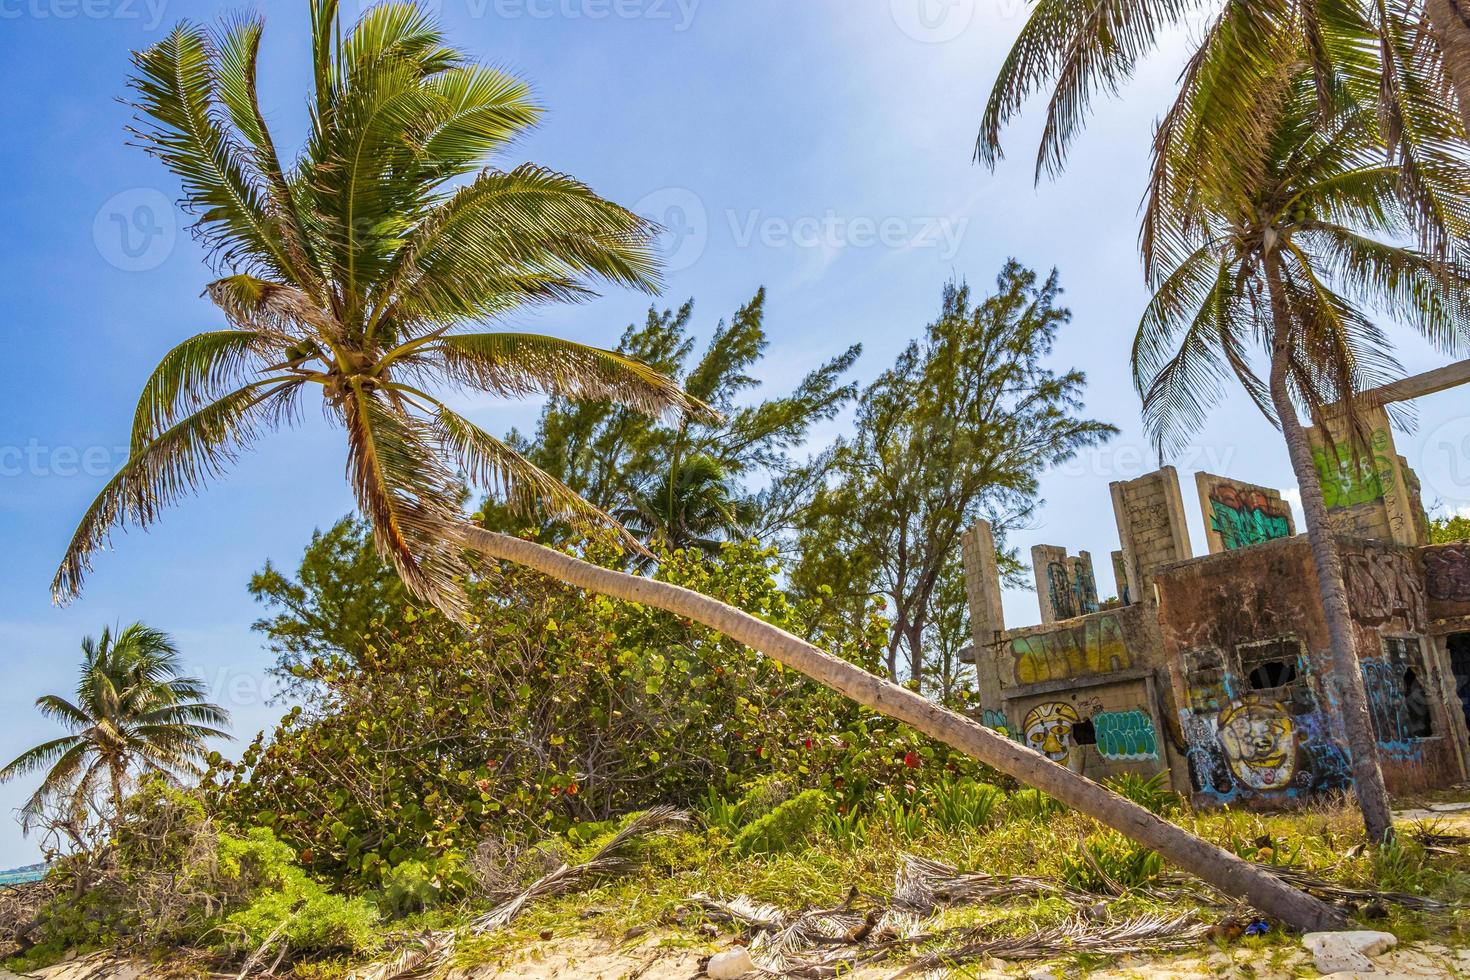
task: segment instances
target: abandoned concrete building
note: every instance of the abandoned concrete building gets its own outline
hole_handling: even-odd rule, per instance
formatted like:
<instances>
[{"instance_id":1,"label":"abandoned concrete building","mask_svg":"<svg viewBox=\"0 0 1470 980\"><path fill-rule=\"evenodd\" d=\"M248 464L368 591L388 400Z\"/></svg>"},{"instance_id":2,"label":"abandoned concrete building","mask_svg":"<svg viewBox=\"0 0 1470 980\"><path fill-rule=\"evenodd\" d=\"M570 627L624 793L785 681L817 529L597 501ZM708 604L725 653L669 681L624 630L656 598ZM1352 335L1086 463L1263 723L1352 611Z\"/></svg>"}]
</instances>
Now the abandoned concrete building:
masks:
<instances>
[{"instance_id":1,"label":"abandoned concrete building","mask_svg":"<svg viewBox=\"0 0 1470 980\"><path fill-rule=\"evenodd\" d=\"M1203 806L1282 807L1351 783L1339 733L1329 732L1322 681L1311 666L1329 644L1308 538L1297 534L1290 508L1274 490L1204 473L1196 474L1208 554L1193 554L1177 471L1169 467L1111 487L1121 547L1111 557L1118 599L1099 601L1091 555L1043 545L1032 550L1041 625L1005 629L992 531L983 521L966 534L964 552L983 723L1090 777L1168 771L1175 788ZM1313 431L1313 447L1343 559L1360 664L1388 788L1399 794L1470 779L1470 543L1430 545L1415 475L1396 451L1387 413L1380 406L1370 411L1368 451L1352 454Z\"/></svg>"}]
</instances>

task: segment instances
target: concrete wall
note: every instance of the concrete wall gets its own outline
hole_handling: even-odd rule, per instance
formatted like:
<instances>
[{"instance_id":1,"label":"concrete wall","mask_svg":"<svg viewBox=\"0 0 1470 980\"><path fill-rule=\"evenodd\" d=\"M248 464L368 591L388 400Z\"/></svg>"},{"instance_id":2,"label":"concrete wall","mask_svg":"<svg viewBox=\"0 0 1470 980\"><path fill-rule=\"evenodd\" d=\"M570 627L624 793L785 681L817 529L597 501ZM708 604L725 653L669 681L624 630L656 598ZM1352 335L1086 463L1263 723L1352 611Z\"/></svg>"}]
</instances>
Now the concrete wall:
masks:
<instances>
[{"instance_id":1,"label":"concrete wall","mask_svg":"<svg viewBox=\"0 0 1470 980\"><path fill-rule=\"evenodd\" d=\"M1196 479L1202 503L1242 501L1262 518L1206 533L1216 554L1193 559L1176 471L1170 467L1111 487L1122 548L1114 556L1115 576L1129 604L1068 618L1064 572L1081 576L1089 556L1070 557L1061 547L1039 546L1032 551L1043 624L1006 631L1000 612L1000 585L990 528L982 522L965 537L965 556L982 721L1093 779L1128 771L1150 774L1169 768L1176 790L1193 793L1196 803L1277 809L1350 784L1342 731L1328 731L1327 686L1321 673L1330 646L1306 536L1276 537L1293 526L1281 514L1276 491L1205 474ZM1422 548L1393 540L1394 494L1403 489L1385 475L1372 486L1388 492L1365 499L1358 471L1338 471L1337 517L1370 522L1385 538L1340 537L1339 545L1354 623L1354 640L1387 786L1398 793L1452 784L1470 775L1470 543Z\"/></svg>"},{"instance_id":2,"label":"concrete wall","mask_svg":"<svg viewBox=\"0 0 1470 980\"><path fill-rule=\"evenodd\" d=\"M1157 572L1159 628L1174 698L1179 705L1179 728L1197 801L1265 808L1287 805L1318 792L1348 786L1349 776L1341 733L1329 731L1322 707L1328 690L1319 672L1329 646L1310 550L1304 536L1183 563ZM1345 578L1355 619L1357 647L1379 737L1380 757L1390 791L1403 792L1457 781L1464 773L1458 737L1444 697L1445 662L1427 636L1426 607L1412 549L1344 539Z\"/></svg>"},{"instance_id":3,"label":"concrete wall","mask_svg":"<svg viewBox=\"0 0 1470 980\"><path fill-rule=\"evenodd\" d=\"M1078 772L1098 780L1127 771L1150 775L1169 768L1183 788L1183 766L1166 726L1175 709L1170 702L1156 625L1149 607L1131 606L1003 633L976 667L985 674L979 689L997 691L997 697L984 699L983 721Z\"/></svg>"}]
</instances>

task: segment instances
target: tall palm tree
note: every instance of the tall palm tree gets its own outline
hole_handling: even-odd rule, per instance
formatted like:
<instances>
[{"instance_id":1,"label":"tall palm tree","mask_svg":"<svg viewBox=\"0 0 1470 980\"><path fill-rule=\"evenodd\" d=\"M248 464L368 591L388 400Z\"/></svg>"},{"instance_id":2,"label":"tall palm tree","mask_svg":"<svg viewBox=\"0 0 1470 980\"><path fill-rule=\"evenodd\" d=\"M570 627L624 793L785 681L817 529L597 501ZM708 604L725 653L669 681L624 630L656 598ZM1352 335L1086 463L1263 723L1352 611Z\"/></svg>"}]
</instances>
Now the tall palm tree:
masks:
<instances>
[{"instance_id":1,"label":"tall palm tree","mask_svg":"<svg viewBox=\"0 0 1470 980\"><path fill-rule=\"evenodd\" d=\"M1242 139L1226 146L1198 140L1192 132L1196 118L1217 111L1214 80L1197 80L1162 128L1156 151L1156 180L1145 219L1145 255L1154 296L1142 319L1133 352L1134 375L1144 402L1144 422L1163 454L1177 448L1198 429L1232 377L1241 384L1265 414L1282 429L1300 492L1332 647L1321 672L1351 751L1354 781L1369 833L1380 840L1392 829L1355 647L1341 561L1332 533L1318 473L1297 406L1305 406L1326 432L1325 409L1343 412L1356 430L1359 406L1356 395L1398 373L1390 341L1372 316L1382 314L1410 326L1446 352L1459 353L1470 343L1470 265L1408 247L1417 221L1398 168L1382 159L1381 117L1371 109L1340 101L1325 113L1307 51L1301 48L1251 93L1253 110L1240 121ZM1440 199L1470 214L1470 169L1463 163L1436 176ZM1263 380L1252 363L1262 354L1270 368Z\"/></svg>"},{"instance_id":2,"label":"tall palm tree","mask_svg":"<svg viewBox=\"0 0 1470 980\"><path fill-rule=\"evenodd\" d=\"M87 636L82 642L83 661L74 701L53 693L37 699L36 707L48 718L65 725L70 733L31 748L0 770L0 784L46 769L41 785L22 808L22 822L28 827L51 802L62 802L70 816L82 816L105 785L110 795L110 810L114 823L119 815L129 773L157 773L172 777L198 773L207 738L229 738L222 728L230 723L227 711L205 700L208 691L200 680L182 675L179 652L169 635L136 622L115 635L105 626L97 640Z\"/></svg>"},{"instance_id":3,"label":"tall palm tree","mask_svg":"<svg viewBox=\"0 0 1470 980\"><path fill-rule=\"evenodd\" d=\"M1304 47L1325 116L1337 101L1371 107L1380 115L1382 150L1401 167L1402 191L1414 205L1415 231L1424 247L1441 255L1467 234L1463 216L1447 213L1433 171L1470 153L1470 25L1463 0L1038 0L994 82L976 143L976 158L993 167L1002 156L1001 132L1033 95L1051 89L1036 161L1036 174L1059 172L1098 92L1116 93L1164 34L1191 26L1201 17L1205 28L1184 73L1173 116L1181 115L1193 83L1208 76L1224 83L1215 96L1222 110L1195 118L1199 139L1232 146L1252 116L1252 93Z\"/></svg>"},{"instance_id":4,"label":"tall palm tree","mask_svg":"<svg viewBox=\"0 0 1470 980\"><path fill-rule=\"evenodd\" d=\"M58 600L76 595L91 556L117 525L150 525L162 507L219 475L234 455L264 432L293 420L304 392L317 385L326 411L347 433L350 483L382 549L414 592L454 614L462 609L466 551L526 566L582 588L656 607L707 625L879 711L912 725L1125 832L1223 889L1296 926L1313 928L1342 922L1339 912L1032 751L729 605L668 583L590 564L569 554L473 526L458 508L455 472L498 489L512 505L592 522L611 520L430 393L435 383L515 395L540 390L563 396L610 398L648 412L698 413L704 408L656 371L607 351L524 333L469 331L466 326L505 319L528 303L579 298L598 280L651 289L657 281L648 224L568 177L531 166L479 170L483 160L529 126L539 114L519 80L469 63L413 4L389 3L370 8L351 31L340 30L336 0L310 0L315 87L310 134L297 164L283 168L256 98L256 59L263 27L258 20L237 20L215 34L187 23L135 58L139 137L182 181L186 205L200 215L196 232L228 274L207 288L232 328L187 339L168 354L145 387L135 416L131 455L83 518L53 583Z\"/></svg>"}]
</instances>

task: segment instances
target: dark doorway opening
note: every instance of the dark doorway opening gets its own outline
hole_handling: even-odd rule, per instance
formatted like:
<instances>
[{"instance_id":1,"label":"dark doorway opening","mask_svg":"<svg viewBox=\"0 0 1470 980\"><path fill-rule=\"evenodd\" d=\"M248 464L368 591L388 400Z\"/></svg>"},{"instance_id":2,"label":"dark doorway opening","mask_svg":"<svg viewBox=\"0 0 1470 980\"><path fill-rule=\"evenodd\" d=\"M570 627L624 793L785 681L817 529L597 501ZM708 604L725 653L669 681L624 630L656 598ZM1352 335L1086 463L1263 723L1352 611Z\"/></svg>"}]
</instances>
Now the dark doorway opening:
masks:
<instances>
[{"instance_id":1,"label":"dark doorway opening","mask_svg":"<svg viewBox=\"0 0 1470 980\"><path fill-rule=\"evenodd\" d=\"M1468 725L1470 722L1470 633L1459 633L1448 636L1446 642L1457 694Z\"/></svg>"}]
</instances>

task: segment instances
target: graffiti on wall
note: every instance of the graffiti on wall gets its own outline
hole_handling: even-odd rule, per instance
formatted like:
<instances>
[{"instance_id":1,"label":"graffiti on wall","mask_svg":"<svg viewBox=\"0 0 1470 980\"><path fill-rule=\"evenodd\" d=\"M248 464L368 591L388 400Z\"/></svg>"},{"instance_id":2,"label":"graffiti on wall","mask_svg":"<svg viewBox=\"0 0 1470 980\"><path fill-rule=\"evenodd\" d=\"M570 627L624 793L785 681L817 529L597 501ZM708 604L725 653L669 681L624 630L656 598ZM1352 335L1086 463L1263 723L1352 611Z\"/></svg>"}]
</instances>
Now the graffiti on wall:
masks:
<instances>
[{"instance_id":1,"label":"graffiti on wall","mask_svg":"<svg viewBox=\"0 0 1470 980\"><path fill-rule=\"evenodd\" d=\"M1340 509L1382 500L1394 481L1394 464L1391 453L1392 441L1386 429L1378 429L1371 434L1370 448L1354 453L1348 444L1340 443L1331 447L1324 445L1313 447L1313 456L1321 481L1326 504L1329 509Z\"/></svg>"},{"instance_id":2,"label":"graffiti on wall","mask_svg":"<svg viewBox=\"0 0 1470 980\"><path fill-rule=\"evenodd\" d=\"M1158 759L1157 739L1149 713L1142 710L1097 713L1092 719L1094 725L1097 750L1102 757L1111 761L1134 761Z\"/></svg>"},{"instance_id":3,"label":"graffiti on wall","mask_svg":"<svg viewBox=\"0 0 1470 980\"><path fill-rule=\"evenodd\" d=\"M1046 573L1048 588L1048 596L1054 619L1069 619L1079 615L1074 596L1072 585L1064 563L1060 561L1048 562Z\"/></svg>"},{"instance_id":4,"label":"graffiti on wall","mask_svg":"<svg viewBox=\"0 0 1470 980\"><path fill-rule=\"evenodd\" d=\"M1051 560L1046 566L1045 575L1049 603L1055 620L1069 619L1099 611L1100 606L1094 576L1089 561L1081 558Z\"/></svg>"},{"instance_id":5,"label":"graffiti on wall","mask_svg":"<svg viewBox=\"0 0 1470 980\"><path fill-rule=\"evenodd\" d=\"M1240 488L1226 484L1216 485L1209 495L1211 528L1219 534L1225 550L1234 550L1292 536L1292 525L1288 505L1256 488Z\"/></svg>"},{"instance_id":6,"label":"graffiti on wall","mask_svg":"<svg viewBox=\"0 0 1470 980\"><path fill-rule=\"evenodd\" d=\"M1219 736L1226 760L1236 781L1255 791L1270 791L1286 789L1291 785L1296 769L1296 747L1294 723L1282 703L1248 698L1230 705L1218 717Z\"/></svg>"},{"instance_id":7,"label":"graffiti on wall","mask_svg":"<svg viewBox=\"0 0 1470 980\"><path fill-rule=\"evenodd\" d=\"M1406 554L1379 550L1343 554L1344 576L1350 604L1355 618L1369 627L1397 623L1408 629L1419 629L1427 617L1426 599L1417 574Z\"/></svg>"},{"instance_id":8,"label":"graffiti on wall","mask_svg":"<svg viewBox=\"0 0 1470 980\"><path fill-rule=\"evenodd\" d=\"M993 709L985 709L982 714L982 725L999 733L1009 735L1009 722L1004 712Z\"/></svg>"},{"instance_id":9,"label":"graffiti on wall","mask_svg":"<svg viewBox=\"0 0 1470 980\"><path fill-rule=\"evenodd\" d=\"M1434 600L1449 602L1470 602L1470 545L1449 545L1424 550L1421 555L1426 578L1428 595Z\"/></svg>"},{"instance_id":10,"label":"graffiti on wall","mask_svg":"<svg viewBox=\"0 0 1470 980\"><path fill-rule=\"evenodd\" d=\"M1116 616L1104 615L1064 629L1018 637L1011 640L1016 681L1020 684L1032 684L1124 669L1132 665L1121 624Z\"/></svg>"},{"instance_id":11,"label":"graffiti on wall","mask_svg":"<svg viewBox=\"0 0 1470 980\"><path fill-rule=\"evenodd\" d=\"M1047 756L1052 761L1063 762L1067 760L1075 726L1081 721L1076 709L1064 702L1045 702L1034 707L1026 714L1023 724L1023 729L1025 744Z\"/></svg>"},{"instance_id":12,"label":"graffiti on wall","mask_svg":"<svg viewBox=\"0 0 1470 980\"><path fill-rule=\"evenodd\" d=\"M1330 737L1309 678L1309 663L1299 654L1299 644L1290 638L1251 645L1236 658L1208 648L1185 653L1186 685L1190 705L1179 713L1190 781L1195 793L1225 804L1252 799L1293 798L1301 794L1350 786L1350 776L1345 751ZM1285 666L1285 673L1263 669Z\"/></svg>"},{"instance_id":13,"label":"graffiti on wall","mask_svg":"<svg viewBox=\"0 0 1470 980\"><path fill-rule=\"evenodd\" d=\"M1181 714L1181 728L1186 748L1186 764L1195 793L1205 793L1225 797L1233 791L1234 783L1218 737L1215 714L1197 714L1185 709Z\"/></svg>"}]
</instances>

